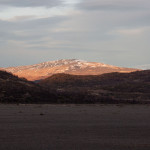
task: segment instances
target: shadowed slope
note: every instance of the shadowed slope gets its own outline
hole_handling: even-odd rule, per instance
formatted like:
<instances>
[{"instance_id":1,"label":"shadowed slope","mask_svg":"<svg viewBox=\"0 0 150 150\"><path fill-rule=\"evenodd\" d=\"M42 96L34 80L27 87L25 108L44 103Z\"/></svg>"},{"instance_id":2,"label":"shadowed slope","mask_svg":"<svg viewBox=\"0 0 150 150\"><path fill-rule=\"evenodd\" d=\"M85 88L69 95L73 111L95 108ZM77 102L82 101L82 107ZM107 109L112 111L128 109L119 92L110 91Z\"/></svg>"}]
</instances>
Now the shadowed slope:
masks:
<instances>
[{"instance_id":1,"label":"shadowed slope","mask_svg":"<svg viewBox=\"0 0 150 150\"><path fill-rule=\"evenodd\" d=\"M50 77L39 82L39 84L19 78L9 73L0 70L0 102L8 102L15 103L13 102L22 103L150 103L150 71L141 71L129 73L111 73L100 75L90 75L92 76L79 75L57 74Z\"/></svg>"},{"instance_id":2,"label":"shadowed slope","mask_svg":"<svg viewBox=\"0 0 150 150\"><path fill-rule=\"evenodd\" d=\"M67 96L68 94L72 95L72 100L75 97L79 99L85 99L91 101L110 103L115 102L119 102L142 103L149 103L150 101L150 71L148 70L146 71L140 71L129 73L110 73L101 75L87 76L72 75L64 74L57 74L50 77L39 82L39 84L40 84L51 89L56 89L61 92L66 94Z\"/></svg>"},{"instance_id":3,"label":"shadowed slope","mask_svg":"<svg viewBox=\"0 0 150 150\"><path fill-rule=\"evenodd\" d=\"M30 102L28 103L43 101L54 101L52 100L56 98L56 96L38 85L32 82L28 81L25 79L18 78L18 77L6 72L2 71L0 71L0 102L18 102L23 103Z\"/></svg>"},{"instance_id":4,"label":"shadowed slope","mask_svg":"<svg viewBox=\"0 0 150 150\"><path fill-rule=\"evenodd\" d=\"M78 86L78 87L82 86L89 87L97 87L102 88L100 87L105 87L110 86L107 88L111 89L119 86L120 85L124 84L124 87L121 88L120 91L125 90L125 87L125 86L129 85L128 89L126 89L127 90L131 89L131 87L139 85L139 88L134 89L135 91L143 88L143 93L146 89L147 92L145 85L149 86L150 84L150 70L146 70L148 71L140 71L129 73L111 73L99 75L87 75L89 76L83 75L77 75L61 74L57 74L45 79L40 81L40 84L43 84L51 86L60 86L64 87L64 88L68 86L71 87ZM113 90L119 90L117 88ZM150 90L149 88L148 90Z\"/></svg>"}]
</instances>

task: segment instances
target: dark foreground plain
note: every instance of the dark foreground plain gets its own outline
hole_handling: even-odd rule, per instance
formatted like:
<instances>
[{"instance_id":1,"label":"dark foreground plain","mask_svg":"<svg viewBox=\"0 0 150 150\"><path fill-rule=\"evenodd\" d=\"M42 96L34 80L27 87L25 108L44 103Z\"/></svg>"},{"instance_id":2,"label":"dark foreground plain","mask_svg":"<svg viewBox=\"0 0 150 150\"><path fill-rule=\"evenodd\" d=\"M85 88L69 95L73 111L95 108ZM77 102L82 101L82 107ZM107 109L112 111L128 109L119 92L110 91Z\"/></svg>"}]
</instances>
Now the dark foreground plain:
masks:
<instances>
[{"instance_id":1,"label":"dark foreground plain","mask_svg":"<svg viewBox=\"0 0 150 150\"><path fill-rule=\"evenodd\" d=\"M150 105L68 105L53 105L49 104L39 105L33 104L15 105L9 104L5 105L1 104L0 107L0 150L150 150Z\"/></svg>"}]
</instances>

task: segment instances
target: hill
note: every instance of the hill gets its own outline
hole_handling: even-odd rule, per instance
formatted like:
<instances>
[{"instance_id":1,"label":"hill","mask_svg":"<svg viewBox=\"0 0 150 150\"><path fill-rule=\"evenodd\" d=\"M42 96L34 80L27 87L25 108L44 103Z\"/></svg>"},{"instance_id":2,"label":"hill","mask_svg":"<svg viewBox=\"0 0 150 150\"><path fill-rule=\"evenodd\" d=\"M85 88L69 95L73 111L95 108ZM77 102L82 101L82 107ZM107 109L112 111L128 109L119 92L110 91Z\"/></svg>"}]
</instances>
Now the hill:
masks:
<instances>
[{"instance_id":1,"label":"hill","mask_svg":"<svg viewBox=\"0 0 150 150\"><path fill-rule=\"evenodd\" d=\"M5 68L0 68L2 69L12 73L17 76L26 78L26 79L31 81L40 80L48 77L54 74L61 73L71 74L76 75L99 75L104 73L117 72L129 72L136 71L139 69L127 68L119 67L105 64L101 63L93 62L89 62L81 60L71 59L63 59L65 60L50 61L38 64L26 66L22 66Z\"/></svg>"},{"instance_id":2,"label":"hill","mask_svg":"<svg viewBox=\"0 0 150 150\"><path fill-rule=\"evenodd\" d=\"M45 102L49 101L50 102L57 98L56 97L54 93L50 92L36 84L32 82L28 81L27 80L22 78L18 78L18 77L4 71L0 71L0 102L8 103L12 102L10 103L32 103Z\"/></svg>"},{"instance_id":3,"label":"hill","mask_svg":"<svg viewBox=\"0 0 150 150\"><path fill-rule=\"evenodd\" d=\"M145 71L140 71L129 73L109 73L101 75L78 75L60 74L52 75L51 77L42 80L37 83L32 82L27 80L23 78L19 78L9 73L4 71L0 71L0 102L3 103L150 103L150 71L149 70Z\"/></svg>"},{"instance_id":4,"label":"hill","mask_svg":"<svg viewBox=\"0 0 150 150\"><path fill-rule=\"evenodd\" d=\"M58 74L54 75L46 79L42 80L39 84L48 87L52 89L54 88L63 93L70 93L71 95L75 95L75 93L85 93L86 96L86 94L93 99L110 101L111 100L123 102L127 101L130 102L144 102L149 103L150 101L150 70L145 70L147 71L140 71L128 73L110 73L101 75L83 76L78 75Z\"/></svg>"}]
</instances>

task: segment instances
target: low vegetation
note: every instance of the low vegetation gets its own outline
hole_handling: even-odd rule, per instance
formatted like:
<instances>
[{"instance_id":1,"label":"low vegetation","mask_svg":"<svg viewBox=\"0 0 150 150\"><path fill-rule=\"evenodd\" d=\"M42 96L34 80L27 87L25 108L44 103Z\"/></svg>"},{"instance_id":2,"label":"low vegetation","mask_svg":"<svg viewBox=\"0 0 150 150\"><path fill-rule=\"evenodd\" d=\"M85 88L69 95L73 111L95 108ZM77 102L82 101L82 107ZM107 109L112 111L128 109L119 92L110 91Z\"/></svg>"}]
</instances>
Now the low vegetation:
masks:
<instances>
[{"instance_id":1,"label":"low vegetation","mask_svg":"<svg viewBox=\"0 0 150 150\"><path fill-rule=\"evenodd\" d=\"M145 70L147 71L138 71L130 73L109 73L101 75L95 75L85 76L77 75L61 74L57 74L50 77L46 79L40 81L40 85L47 87L50 90L54 89L58 91L58 92L62 94L64 101L66 97L71 97L71 99L68 98L68 101L81 102L95 103L99 102L108 103L150 103L150 70Z\"/></svg>"},{"instance_id":2,"label":"low vegetation","mask_svg":"<svg viewBox=\"0 0 150 150\"><path fill-rule=\"evenodd\" d=\"M45 89L37 84L36 84L33 82L28 81L25 79L18 78L18 77L6 72L2 71L0 71L0 102L7 103L37 103L43 101L43 102L52 101L56 98L56 95Z\"/></svg>"},{"instance_id":3,"label":"low vegetation","mask_svg":"<svg viewBox=\"0 0 150 150\"><path fill-rule=\"evenodd\" d=\"M0 71L0 102L3 103L150 103L150 69L145 71L140 71L129 73L111 73L100 75L77 75L61 74L57 74L43 80L39 81L36 83L20 78L4 71Z\"/></svg>"}]
</instances>

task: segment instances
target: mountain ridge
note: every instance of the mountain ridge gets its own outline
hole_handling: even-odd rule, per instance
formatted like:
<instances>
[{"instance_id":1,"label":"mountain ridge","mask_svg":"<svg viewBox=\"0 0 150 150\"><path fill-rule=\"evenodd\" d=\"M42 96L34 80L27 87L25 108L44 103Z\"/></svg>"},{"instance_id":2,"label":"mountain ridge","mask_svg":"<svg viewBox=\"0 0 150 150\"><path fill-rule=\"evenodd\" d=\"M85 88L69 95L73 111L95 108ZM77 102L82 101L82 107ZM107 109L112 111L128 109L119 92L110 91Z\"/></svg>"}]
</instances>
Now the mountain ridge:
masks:
<instances>
[{"instance_id":1,"label":"mountain ridge","mask_svg":"<svg viewBox=\"0 0 150 150\"><path fill-rule=\"evenodd\" d=\"M55 95L55 93L53 93L33 82L29 81L25 80L27 79L20 78L12 74L5 71L1 71L0 69L0 103L26 103L30 102L30 103L34 102L35 103L41 101L45 102L48 101L53 101L53 99L57 99L57 97Z\"/></svg>"},{"instance_id":2,"label":"mountain ridge","mask_svg":"<svg viewBox=\"0 0 150 150\"><path fill-rule=\"evenodd\" d=\"M62 98L65 94L64 100L69 101L79 101L85 102L83 101L94 102L92 101L98 102L113 103L111 102L128 103L150 103L150 70L146 70L142 71L137 71L129 73L117 73L119 72L108 73L100 75L77 75L63 74L59 74L53 75L47 78L40 81L39 83L40 85L50 89L51 90L55 89L56 90L60 93L62 93ZM71 98L68 97L71 96Z\"/></svg>"},{"instance_id":3,"label":"mountain ridge","mask_svg":"<svg viewBox=\"0 0 150 150\"><path fill-rule=\"evenodd\" d=\"M0 71L0 103L132 103L150 104L150 70L143 71L139 71L128 73L118 73L116 72L112 73L108 73L100 75L81 75L59 74L53 75L47 78L42 80L37 83L20 78L9 73L5 71Z\"/></svg>"},{"instance_id":4,"label":"mountain ridge","mask_svg":"<svg viewBox=\"0 0 150 150\"><path fill-rule=\"evenodd\" d=\"M54 74L60 73L64 73L76 75L99 75L104 73L117 72L131 72L136 71L141 69L139 69L119 67L102 63L94 62L90 62L82 60L74 59L60 59L62 60L50 61L49 61L37 64L24 66L11 67L5 68L0 68L3 70L10 72L19 77L23 77L27 79L28 80L34 81L35 80L40 80L48 77Z\"/></svg>"}]
</instances>

